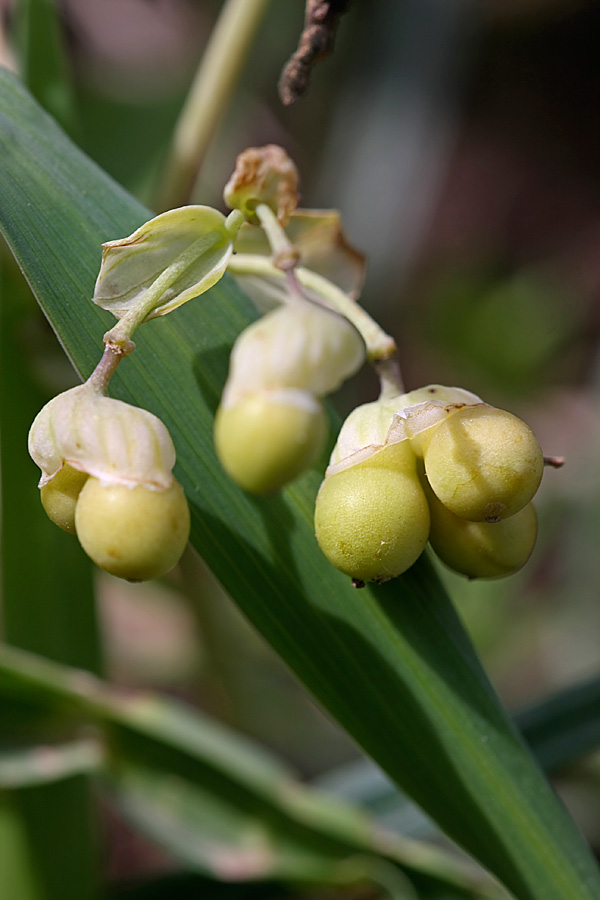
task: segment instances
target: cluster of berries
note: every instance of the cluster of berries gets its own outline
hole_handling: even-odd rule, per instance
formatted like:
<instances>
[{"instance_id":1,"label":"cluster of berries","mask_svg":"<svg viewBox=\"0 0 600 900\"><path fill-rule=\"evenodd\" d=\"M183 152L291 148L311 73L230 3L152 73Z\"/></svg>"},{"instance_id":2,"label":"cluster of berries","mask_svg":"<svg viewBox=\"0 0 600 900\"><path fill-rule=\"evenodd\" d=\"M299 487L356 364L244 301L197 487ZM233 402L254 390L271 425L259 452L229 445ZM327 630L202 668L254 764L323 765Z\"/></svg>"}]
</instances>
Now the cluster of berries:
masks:
<instances>
[{"instance_id":1,"label":"cluster of berries","mask_svg":"<svg viewBox=\"0 0 600 900\"><path fill-rule=\"evenodd\" d=\"M403 573L419 558L428 541L441 560L456 571L470 577L495 577L510 574L523 566L533 550L537 533L536 515L531 501L542 479L543 455L534 435L524 422L508 412L489 406L466 390L432 385L413 392L367 404L354 410L343 426L316 503L315 528L320 547L331 563L357 581L384 581Z\"/></svg>"},{"instance_id":2,"label":"cluster of berries","mask_svg":"<svg viewBox=\"0 0 600 900\"><path fill-rule=\"evenodd\" d=\"M189 537L190 514L183 490L172 474L175 452L169 433L161 420L149 412L103 395L92 380L58 396L46 405L34 420L29 437L30 454L42 471L40 484L42 504L49 518L65 531L76 535L84 550L98 566L115 575L134 582L160 576L171 569L180 558Z\"/></svg>"},{"instance_id":3,"label":"cluster of berries","mask_svg":"<svg viewBox=\"0 0 600 900\"><path fill-rule=\"evenodd\" d=\"M462 389L431 386L402 395L394 366L395 344L355 301L363 281L364 259L345 242L337 213L296 210L298 178L295 166L280 147L251 148L241 154L223 195L232 212L228 217L209 207L191 206L160 214L128 237L106 244L93 300L120 320L105 336L105 354L87 383L52 400L37 417L30 432L30 453L41 469L41 500L50 518L66 531L76 533L85 551L101 568L132 581L166 573L180 558L189 534L190 515L182 489L172 476L176 453L166 427L154 415L106 396L107 386L119 360L135 348L130 335L143 321L166 314L212 287L228 269L265 314L240 335L232 350L229 374L215 422L215 447L224 469L245 490L257 493L278 490L312 464L321 453L327 434L327 418L320 398L334 391L369 359L379 371L383 393L378 401L356 408L343 425L315 506L316 539L327 558L357 583L388 580L409 569L429 542L443 562L469 577L493 577L514 572L528 560L536 538L536 515L530 502L540 483L544 458L532 433L522 421Z\"/></svg>"}]
</instances>

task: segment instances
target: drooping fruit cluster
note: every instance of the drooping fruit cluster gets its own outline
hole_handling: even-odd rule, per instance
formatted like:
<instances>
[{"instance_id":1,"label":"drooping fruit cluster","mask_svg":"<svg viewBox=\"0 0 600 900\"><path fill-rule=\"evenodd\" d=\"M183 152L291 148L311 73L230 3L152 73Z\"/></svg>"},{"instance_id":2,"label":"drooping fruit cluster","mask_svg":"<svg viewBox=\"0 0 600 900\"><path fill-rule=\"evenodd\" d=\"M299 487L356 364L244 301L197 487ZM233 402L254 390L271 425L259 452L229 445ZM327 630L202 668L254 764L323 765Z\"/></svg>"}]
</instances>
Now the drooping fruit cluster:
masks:
<instances>
[{"instance_id":1,"label":"drooping fruit cluster","mask_svg":"<svg viewBox=\"0 0 600 900\"><path fill-rule=\"evenodd\" d=\"M231 478L247 491L259 493L277 490L312 464L322 449L327 433L326 415L319 398L335 389L363 364L365 353L364 344L358 333L347 319L316 303L301 297L294 297L247 328L236 341L231 355L229 376L215 422L215 446L222 465Z\"/></svg>"},{"instance_id":2,"label":"drooping fruit cluster","mask_svg":"<svg viewBox=\"0 0 600 900\"><path fill-rule=\"evenodd\" d=\"M98 566L119 577L134 581L142 581L165 574L179 561L189 537L190 519L188 505L180 485L172 475L175 453L171 439L163 423L151 413L105 396L88 383L57 396L37 416L30 431L29 448L32 457L42 470L40 485L42 504L49 518L62 529L77 536L84 550Z\"/></svg>"},{"instance_id":3,"label":"drooping fruit cluster","mask_svg":"<svg viewBox=\"0 0 600 900\"><path fill-rule=\"evenodd\" d=\"M410 393L358 407L345 422L317 499L315 515L316 538L325 555L336 567L358 581L384 581L403 573L418 559L428 540L436 554L451 568L470 577L496 577L514 572L523 566L532 552L537 532L536 516L531 502L542 477L543 457L537 441L526 424L508 412L490 407L474 395L460 389L432 385Z\"/></svg>"}]
</instances>

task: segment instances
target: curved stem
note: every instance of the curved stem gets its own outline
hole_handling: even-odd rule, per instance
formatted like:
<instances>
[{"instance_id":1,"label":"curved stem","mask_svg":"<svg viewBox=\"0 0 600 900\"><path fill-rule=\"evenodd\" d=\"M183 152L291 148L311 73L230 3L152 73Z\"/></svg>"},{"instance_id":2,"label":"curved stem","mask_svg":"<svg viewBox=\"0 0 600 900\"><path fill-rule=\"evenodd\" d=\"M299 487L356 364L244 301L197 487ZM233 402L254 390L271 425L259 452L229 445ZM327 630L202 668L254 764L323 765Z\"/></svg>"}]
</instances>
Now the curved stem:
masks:
<instances>
[{"instance_id":1,"label":"curved stem","mask_svg":"<svg viewBox=\"0 0 600 900\"><path fill-rule=\"evenodd\" d=\"M240 228L247 220L246 216L239 209L234 209L228 215L225 222L225 227L232 240L235 238Z\"/></svg>"},{"instance_id":2,"label":"curved stem","mask_svg":"<svg viewBox=\"0 0 600 900\"><path fill-rule=\"evenodd\" d=\"M209 40L175 129L160 188L157 207L163 209L183 205L188 199L208 146L217 126L225 111L256 31L269 0L226 0Z\"/></svg>"},{"instance_id":3,"label":"curved stem","mask_svg":"<svg viewBox=\"0 0 600 900\"><path fill-rule=\"evenodd\" d=\"M380 393L380 398L383 399L393 398L404 392L404 385L402 377L398 358L395 356L387 359L373 361L373 366L378 376L381 388Z\"/></svg>"},{"instance_id":4,"label":"curved stem","mask_svg":"<svg viewBox=\"0 0 600 900\"><path fill-rule=\"evenodd\" d=\"M121 360L127 354L117 346L110 344L105 345L103 356L88 379L86 383L100 391L103 395L106 393L110 380Z\"/></svg>"},{"instance_id":5,"label":"curved stem","mask_svg":"<svg viewBox=\"0 0 600 900\"><path fill-rule=\"evenodd\" d=\"M300 253L289 240L275 213L267 204L262 203L257 205L255 213L269 242L272 252L272 264L278 269L285 271L293 270L300 260Z\"/></svg>"},{"instance_id":6,"label":"curved stem","mask_svg":"<svg viewBox=\"0 0 600 900\"><path fill-rule=\"evenodd\" d=\"M394 360L397 368L396 384L400 386L397 392L402 391L397 358L397 348L394 339L384 331L368 313L332 282L312 271L298 265L294 270L295 277L301 286L317 296L333 309L346 317L360 333L366 343L368 360L375 365L380 375L381 362ZM263 276L270 279L285 280L285 274L266 257L250 254L235 254L228 263L228 270L233 274ZM388 381L392 376L392 366L385 368L385 377Z\"/></svg>"},{"instance_id":7,"label":"curved stem","mask_svg":"<svg viewBox=\"0 0 600 900\"><path fill-rule=\"evenodd\" d=\"M202 254L220 242L224 238L219 231L215 230L202 236L181 253L156 279L144 293L139 301L127 311L117 324L104 335L105 344L112 345L122 354L126 354L132 351L135 346L131 340L131 336L137 327L156 309L164 295L168 290Z\"/></svg>"}]
</instances>

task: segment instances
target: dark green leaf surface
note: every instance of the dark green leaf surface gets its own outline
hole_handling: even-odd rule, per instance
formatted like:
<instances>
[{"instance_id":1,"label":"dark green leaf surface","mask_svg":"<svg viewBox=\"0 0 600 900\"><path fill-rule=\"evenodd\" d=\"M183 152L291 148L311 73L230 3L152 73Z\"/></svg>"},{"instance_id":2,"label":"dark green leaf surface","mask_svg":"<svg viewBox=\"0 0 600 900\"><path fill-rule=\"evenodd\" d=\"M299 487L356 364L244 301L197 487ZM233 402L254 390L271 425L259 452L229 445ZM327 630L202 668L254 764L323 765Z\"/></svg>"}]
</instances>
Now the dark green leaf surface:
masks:
<instances>
[{"instance_id":1,"label":"dark green leaf surface","mask_svg":"<svg viewBox=\"0 0 600 900\"><path fill-rule=\"evenodd\" d=\"M517 713L513 720L546 772L554 773L600 747L600 678L596 677L560 692Z\"/></svg>"},{"instance_id":2,"label":"dark green leaf surface","mask_svg":"<svg viewBox=\"0 0 600 900\"><path fill-rule=\"evenodd\" d=\"M596 750L600 745L600 679L596 677L559 692L516 713L512 719L545 772L554 774ZM433 837L437 830L432 822L401 793L394 786L381 770L371 760L359 760L328 772L314 781L315 786L348 800L369 811L379 822L400 833L424 839Z\"/></svg>"},{"instance_id":3,"label":"dark green leaf surface","mask_svg":"<svg viewBox=\"0 0 600 900\"><path fill-rule=\"evenodd\" d=\"M71 136L77 130L74 92L70 74L70 65L67 52L60 5L57 0L17 0L15 34L19 59L19 70L27 87L43 108L52 114Z\"/></svg>"},{"instance_id":4,"label":"dark green leaf surface","mask_svg":"<svg viewBox=\"0 0 600 900\"><path fill-rule=\"evenodd\" d=\"M179 453L177 472L192 506L194 544L243 610L318 698L380 765L455 839L495 873L523 900L576 900L600 896L599 872L581 839L508 722L456 616L425 558L405 576L385 586L357 591L320 556L312 530L312 506L320 477L314 472L275 498L254 499L237 490L223 474L212 451L212 418L226 374L228 349L251 315L249 304L228 278L201 299L193 301L166 320L148 323L136 335L138 350L124 362L115 381L114 395L146 407L165 419ZM102 334L113 321L89 303L100 261L100 242L130 234L149 214L78 152L11 76L3 72L0 78L0 224L33 289L79 371L87 376L100 355Z\"/></svg>"},{"instance_id":5,"label":"dark green leaf surface","mask_svg":"<svg viewBox=\"0 0 600 900\"><path fill-rule=\"evenodd\" d=\"M10 643L67 663L99 671L100 661L91 565L76 543L41 515L36 468L26 454L27 436L32 417L46 397L32 375L26 335L32 335L32 319L38 315L16 266L2 245L0 261L0 446L2 545L1 585L2 589L2 635ZM64 767L61 780L43 778L56 762L49 751L27 761L28 775L23 771L24 760L7 752L0 755L0 784L11 789L4 812L9 841L19 848L9 854L7 881L0 874L0 896L5 888L7 900L24 894L36 900L91 900L96 897L99 873L97 835L94 827L88 781L74 774L78 766ZM40 729L40 719L23 705L17 708L2 704L0 712L0 746L13 746L13 742ZM31 778L32 768L37 770L37 780Z\"/></svg>"},{"instance_id":6,"label":"dark green leaf surface","mask_svg":"<svg viewBox=\"0 0 600 900\"><path fill-rule=\"evenodd\" d=\"M22 294L26 286L13 263L12 268L0 258L0 471L2 478L0 505L3 562L0 573L3 602L2 611L3 635L8 642L68 664L100 672L100 658L91 565L79 546L42 515L37 483L39 471L26 452L28 431L33 417L48 397L33 378L27 340L32 324L31 308Z\"/></svg>"}]
</instances>

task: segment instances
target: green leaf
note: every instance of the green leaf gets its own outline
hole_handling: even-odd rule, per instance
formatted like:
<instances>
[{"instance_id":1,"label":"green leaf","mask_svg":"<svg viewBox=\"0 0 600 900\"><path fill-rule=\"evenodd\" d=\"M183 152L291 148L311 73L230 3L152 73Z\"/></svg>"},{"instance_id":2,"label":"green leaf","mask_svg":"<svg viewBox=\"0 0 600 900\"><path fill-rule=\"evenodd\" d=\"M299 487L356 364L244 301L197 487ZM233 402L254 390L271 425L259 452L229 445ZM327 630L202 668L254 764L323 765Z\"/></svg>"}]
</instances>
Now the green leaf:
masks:
<instances>
[{"instance_id":1,"label":"green leaf","mask_svg":"<svg viewBox=\"0 0 600 900\"><path fill-rule=\"evenodd\" d=\"M2 521L2 634L8 642L65 662L99 672L101 664L90 562L72 537L57 529L40 511L41 504L37 487L38 472L24 451L31 419L46 397L35 374L33 339L39 332L39 314L15 265L3 244L0 248L0 468L2 479L0 514ZM18 758L7 750L0 759L0 782L11 789L6 796L7 843L0 851L9 855L6 867L0 858L2 892L12 899L24 896L37 900L93 900L99 877L97 836L92 819L89 785L83 777L73 777L80 769L65 767L60 781L44 779L44 765L60 767L51 751L28 760ZM0 718L0 737L3 748L28 739L54 726L45 711L3 703ZM35 767L39 777L22 787L23 780L30 778ZM30 770L26 777L23 765Z\"/></svg>"},{"instance_id":2,"label":"green leaf","mask_svg":"<svg viewBox=\"0 0 600 900\"><path fill-rule=\"evenodd\" d=\"M3 559L0 574L3 601L2 614L4 638L11 643L66 663L96 671L101 670L91 564L75 540L52 525L45 515L40 515L41 505L37 484L39 473L32 461L24 451L32 418L47 398L33 374L33 352L27 341L35 331L36 310L23 294L26 287L14 264L10 265L0 257L0 470L2 478L0 509Z\"/></svg>"},{"instance_id":3,"label":"green leaf","mask_svg":"<svg viewBox=\"0 0 600 900\"><path fill-rule=\"evenodd\" d=\"M600 678L595 677L563 690L516 713L512 719L545 772L554 774L594 751L600 746ZM420 838L433 837L437 829L390 781L371 760L361 760L334 768L315 780L315 786L367 809L381 823L400 833Z\"/></svg>"},{"instance_id":4,"label":"green leaf","mask_svg":"<svg viewBox=\"0 0 600 900\"><path fill-rule=\"evenodd\" d=\"M0 801L0 865L4 853L11 855L7 867L2 866L2 896L11 899L22 896L36 900L98 900L99 871L95 845L87 839L89 832L94 830L94 811L89 781L85 776L77 775L59 781L51 782L0 794L0 800L5 800L4 814L9 820L6 828L10 828L9 844L2 846L2 827L3 805ZM15 893L9 892L12 877ZM7 870L9 874L9 882L5 881Z\"/></svg>"},{"instance_id":5,"label":"green leaf","mask_svg":"<svg viewBox=\"0 0 600 900\"><path fill-rule=\"evenodd\" d=\"M545 771L554 773L600 747L600 678L596 677L557 693L518 712L513 719Z\"/></svg>"},{"instance_id":6,"label":"green leaf","mask_svg":"<svg viewBox=\"0 0 600 900\"><path fill-rule=\"evenodd\" d=\"M47 745L35 747L21 747L8 750L0 750L0 789L26 787L59 781L73 776L97 771L102 761L101 749L96 741L89 739L78 739L67 743Z\"/></svg>"},{"instance_id":7,"label":"green leaf","mask_svg":"<svg viewBox=\"0 0 600 900\"><path fill-rule=\"evenodd\" d=\"M585 844L508 721L449 602L425 558L394 583L357 591L322 558L314 539L311 514L320 476L313 472L276 497L257 499L244 495L227 480L216 461L212 446L212 419L226 375L228 350L252 313L249 304L229 279L224 279L198 304L188 304L167 321L147 324L140 332L137 351L119 368L114 391L122 399L151 409L167 423L178 451L176 473L186 490L192 511L192 541L251 620L323 704L390 775L455 839L494 873L522 900L569 900L600 897L599 872ZM148 213L76 150L11 75L0 72L0 224L31 285L81 374L88 374L99 357L108 317L88 302L99 265L101 242L132 230L148 218Z\"/></svg>"},{"instance_id":8,"label":"green leaf","mask_svg":"<svg viewBox=\"0 0 600 900\"><path fill-rule=\"evenodd\" d=\"M55 0L17 0L15 34L22 77L32 94L45 109L52 114L72 136L76 129L75 101L64 31L60 11Z\"/></svg>"},{"instance_id":9,"label":"green leaf","mask_svg":"<svg viewBox=\"0 0 600 900\"><path fill-rule=\"evenodd\" d=\"M220 880L282 880L339 886L365 881L411 883L428 889L443 888L471 896L497 896L485 879L471 873L444 852L381 833L358 810L298 785L283 766L242 738L197 713L150 694L123 695L79 671L62 667L21 651L7 648L0 652L0 694L3 704L16 699L62 712L62 725L94 725L103 743L82 739L0 755L0 784L36 784L61 779L80 770L100 773L129 820L184 863Z\"/></svg>"}]
</instances>

